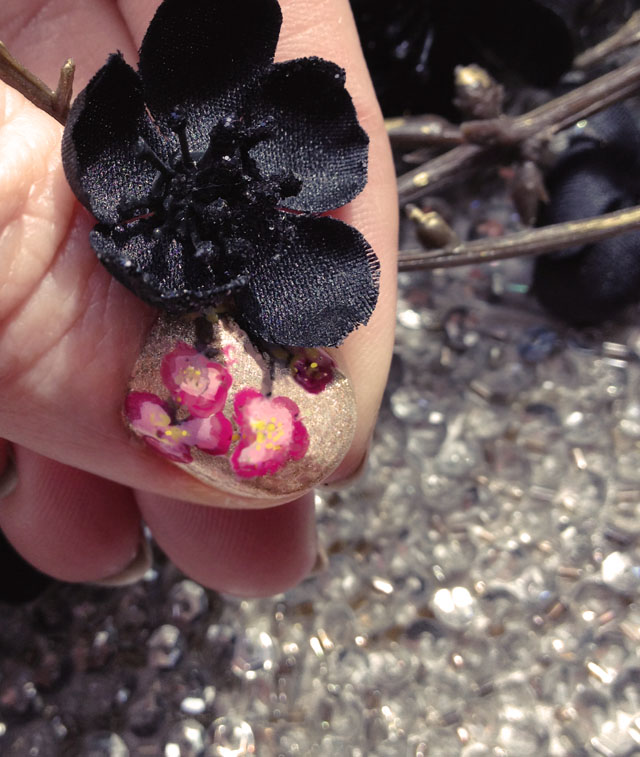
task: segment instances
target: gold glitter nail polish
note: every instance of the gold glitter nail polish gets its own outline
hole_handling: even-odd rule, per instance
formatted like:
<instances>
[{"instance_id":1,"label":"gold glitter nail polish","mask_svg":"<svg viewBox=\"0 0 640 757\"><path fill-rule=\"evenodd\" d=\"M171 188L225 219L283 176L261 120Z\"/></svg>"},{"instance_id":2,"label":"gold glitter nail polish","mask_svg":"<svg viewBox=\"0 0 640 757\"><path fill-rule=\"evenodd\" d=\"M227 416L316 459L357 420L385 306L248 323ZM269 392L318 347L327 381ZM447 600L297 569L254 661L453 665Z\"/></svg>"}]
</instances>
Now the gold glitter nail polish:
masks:
<instances>
[{"instance_id":1,"label":"gold glitter nail polish","mask_svg":"<svg viewBox=\"0 0 640 757\"><path fill-rule=\"evenodd\" d=\"M163 315L154 327L135 366L125 404L125 419L129 428L150 447L204 483L233 494L263 498L299 495L324 480L339 464L350 447L355 429L355 401L351 384L324 351L264 346L257 347L232 319L215 315L179 318Z\"/></svg>"}]
</instances>

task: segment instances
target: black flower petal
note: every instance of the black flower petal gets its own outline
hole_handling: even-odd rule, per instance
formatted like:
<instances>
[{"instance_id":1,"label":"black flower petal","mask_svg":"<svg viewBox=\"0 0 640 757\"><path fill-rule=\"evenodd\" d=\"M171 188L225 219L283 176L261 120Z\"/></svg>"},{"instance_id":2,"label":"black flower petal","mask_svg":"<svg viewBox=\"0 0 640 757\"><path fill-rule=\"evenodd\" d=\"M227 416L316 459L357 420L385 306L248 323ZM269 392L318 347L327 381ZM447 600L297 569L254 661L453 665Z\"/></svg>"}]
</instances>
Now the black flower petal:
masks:
<instances>
[{"instance_id":1,"label":"black flower petal","mask_svg":"<svg viewBox=\"0 0 640 757\"><path fill-rule=\"evenodd\" d=\"M588 119L586 128L576 136L546 179L551 202L541 213L540 221L544 225L597 216L635 205L640 199L640 132L634 120L624 106L618 105ZM562 319L576 325L592 325L612 316L623 307L640 300L640 232L634 231L588 245L578 246L537 258L535 263L532 290L543 306Z\"/></svg>"},{"instance_id":2,"label":"black flower petal","mask_svg":"<svg viewBox=\"0 0 640 757\"><path fill-rule=\"evenodd\" d=\"M62 145L63 164L68 181L77 197L100 222L115 224L121 219L120 209L126 206L131 209L131 217L145 204L157 170L136 156L136 147L141 136L161 155L166 156L168 147L159 137L146 112L140 80L137 74L119 55L112 55L75 100L66 125Z\"/></svg>"},{"instance_id":3,"label":"black flower petal","mask_svg":"<svg viewBox=\"0 0 640 757\"><path fill-rule=\"evenodd\" d=\"M344 87L345 71L334 63L317 58L305 58L278 64L263 78L249 105L256 113L273 119L273 136L256 146L252 152L262 173L268 175L284 170L293 172L303 182L300 192L283 203L283 207L312 212L322 212L345 205L361 192L365 185L368 153L368 137L358 123L352 100Z\"/></svg>"},{"instance_id":4,"label":"black flower petal","mask_svg":"<svg viewBox=\"0 0 640 757\"><path fill-rule=\"evenodd\" d=\"M169 312L180 313L199 310L212 304L227 288L220 286L210 268L193 256L185 254L179 241L154 237L152 228L146 221L140 221L125 229L97 225L90 234L90 242L102 263L116 279L146 302Z\"/></svg>"},{"instance_id":5,"label":"black flower petal","mask_svg":"<svg viewBox=\"0 0 640 757\"><path fill-rule=\"evenodd\" d=\"M187 115L187 132L191 140L206 139L213 123L222 116L236 111L248 85L261 70L272 62L283 16L276 0L166 0L159 7L148 28L141 47L139 69L144 85L145 99L156 120L165 125L178 108Z\"/></svg>"},{"instance_id":6,"label":"black flower petal","mask_svg":"<svg viewBox=\"0 0 640 757\"><path fill-rule=\"evenodd\" d=\"M249 330L268 342L297 346L319 345L336 347L353 329L355 324L365 323L375 308L378 292L378 261L364 238L357 230L333 218L311 218L304 216L290 216L291 230L279 255L263 256L246 288L238 298L239 309L238 318Z\"/></svg>"},{"instance_id":7,"label":"black flower petal","mask_svg":"<svg viewBox=\"0 0 640 757\"><path fill-rule=\"evenodd\" d=\"M359 125L339 67L315 57L277 65L272 62L282 15L275 0L163 0L150 26L141 49L139 74L132 70L119 55L111 57L76 100L63 139L63 160L68 179L77 196L101 221L89 238L101 261L120 282L148 303L178 314L233 302L237 319L262 340L305 347L337 345L357 326L367 322L376 304L378 289L378 261L359 232L335 220L285 212L289 209L314 214L346 204L365 186L368 138Z\"/></svg>"},{"instance_id":8,"label":"black flower petal","mask_svg":"<svg viewBox=\"0 0 640 757\"><path fill-rule=\"evenodd\" d=\"M554 259L547 256L536 265L533 289L540 302L555 315L569 323L579 326L595 325L614 315L623 307L640 300L640 232L630 232L587 247L569 257Z\"/></svg>"}]
</instances>

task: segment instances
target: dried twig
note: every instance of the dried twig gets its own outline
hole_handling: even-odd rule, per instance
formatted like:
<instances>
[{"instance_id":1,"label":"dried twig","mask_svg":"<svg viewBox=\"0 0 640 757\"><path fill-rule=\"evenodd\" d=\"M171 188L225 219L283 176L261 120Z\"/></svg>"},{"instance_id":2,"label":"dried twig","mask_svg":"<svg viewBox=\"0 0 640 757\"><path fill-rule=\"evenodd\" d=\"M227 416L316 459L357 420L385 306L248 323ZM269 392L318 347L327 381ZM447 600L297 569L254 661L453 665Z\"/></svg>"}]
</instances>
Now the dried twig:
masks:
<instances>
[{"instance_id":1,"label":"dried twig","mask_svg":"<svg viewBox=\"0 0 640 757\"><path fill-rule=\"evenodd\" d=\"M72 59L68 59L61 68L58 84L56 90L52 90L43 82L23 66L10 53L4 43L0 42L0 79L18 91L38 107L46 112L64 125L67 119L71 101L75 65Z\"/></svg>"},{"instance_id":2,"label":"dried twig","mask_svg":"<svg viewBox=\"0 0 640 757\"><path fill-rule=\"evenodd\" d=\"M567 222L534 229L529 229L499 237L478 239L470 242L465 242L430 251L416 250L401 251L399 258L399 271L406 271L435 269L490 262L508 258L537 255L572 246L579 246L599 241L624 232L640 228L640 206L631 208L587 219Z\"/></svg>"},{"instance_id":3,"label":"dried twig","mask_svg":"<svg viewBox=\"0 0 640 757\"><path fill-rule=\"evenodd\" d=\"M574 67L580 69L584 69L600 62L608 56L625 48L640 42L640 11L636 11L618 31L608 38L591 48L576 56L574 63Z\"/></svg>"},{"instance_id":4,"label":"dried twig","mask_svg":"<svg viewBox=\"0 0 640 757\"><path fill-rule=\"evenodd\" d=\"M640 88L640 56L621 67L535 109L518 117L503 116L493 119L466 122L460 127L467 144L462 144L406 173L398 179L398 189L400 200L403 204L425 195L439 191L464 171L491 157L489 151L497 148L503 150L520 146L530 139L548 139L556 132L613 104L628 97ZM392 139L394 129L388 131Z\"/></svg>"},{"instance_id":5,"label":"dried twig","mask_svg":"<svg viewBox=\"0 0 640 757\"><path fill-rule=\"evenodd\" d=\"M451 147L461 143L464 138L459 126L448 122L445 118L435 115L428 114L417 116L401 117L385 119L385 125L391 142L394 147L410 149L429 146Z\"/></svg>"}]
</instances>

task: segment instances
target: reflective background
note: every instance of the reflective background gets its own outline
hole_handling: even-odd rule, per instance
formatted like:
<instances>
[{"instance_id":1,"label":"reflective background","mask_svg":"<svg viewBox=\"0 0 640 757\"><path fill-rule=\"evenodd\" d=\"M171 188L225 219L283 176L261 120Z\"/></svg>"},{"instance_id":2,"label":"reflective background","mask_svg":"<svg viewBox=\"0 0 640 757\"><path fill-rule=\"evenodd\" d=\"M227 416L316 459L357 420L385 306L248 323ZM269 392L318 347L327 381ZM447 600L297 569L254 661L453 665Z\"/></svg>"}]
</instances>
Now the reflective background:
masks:
<instances>
[{"instance_id":1,"label":"reflective background","mask_svg":"<svg viewBox=\"0 0 640 757\"><path fill-rule=\"evenodd\" d=\"M366 476L350 489L316 496L320 537L328 556L327 568L289 593L268 600L244 601L221 597L186 579L159 555L155 569L133 588L112 590L54 584L29 605L0 607L0 753L10 755L190 755L372 755L464 755L629 755L640 749L640 337L637 312L630 312L615 325L579 332L551 322L528 295L529 263L509 262L454 271L401 275L396 354ZM480 206L471 203L464 214L472 219Z\"/></svg>"}]
</instances>

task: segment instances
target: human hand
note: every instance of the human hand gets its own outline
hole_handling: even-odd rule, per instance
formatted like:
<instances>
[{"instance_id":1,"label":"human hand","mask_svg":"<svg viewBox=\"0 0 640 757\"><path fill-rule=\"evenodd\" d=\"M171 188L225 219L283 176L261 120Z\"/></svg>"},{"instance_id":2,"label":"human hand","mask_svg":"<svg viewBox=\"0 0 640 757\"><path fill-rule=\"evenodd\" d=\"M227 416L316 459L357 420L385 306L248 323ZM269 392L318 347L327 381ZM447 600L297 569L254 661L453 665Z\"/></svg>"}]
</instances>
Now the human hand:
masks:
<instances>
[{"instance_id":1,"label":"human hand","mask_svg":"<svg viewBox=\"0 0 640 757\"><path fill-rule=\"evenodd\" d=\"M0 502L0 527L22 555L42 571L66 581L98 581L121 573L139 552L141 518L148 524L157 542L182 570L205 585L230 593L260 595L282 591L306 576L317 555L312 497L308 494L290 503L234 498L210 488L133 443L122 423L121 410L128 379L157 314L114 281L98 262L87 241L93 221L71 194L60 164L60 125L0 82L0 311L0 435L13 443L18 474L18 487ZM355 103L361 124L371 139L368 186L351 204L333 214L358 228L381 259L381 289L377 309L367 326L355 331L338 350L336 359L352 379L356 397L357 425L353 445L331 480L345 479L357 468L364 456L383 389L391 351L394 323L396 219L395 181L382 120L370 84L346 0L282 0L283 23L276 61L314 54L338 63L347 70L347 87ZM0 11L0 37L16 57L45 80L55 82L60 63L71 54L77 63L76 92L80 91L111 52L119 49L135 65L139 44L158 3L129 0L84 3L31 1L5 3Z\"/></svg>"}]
</instances>

